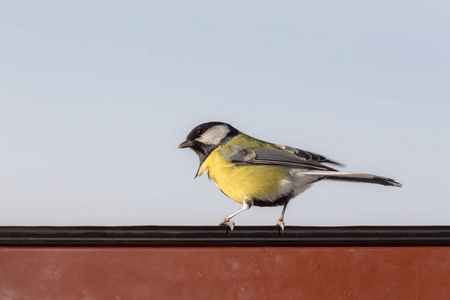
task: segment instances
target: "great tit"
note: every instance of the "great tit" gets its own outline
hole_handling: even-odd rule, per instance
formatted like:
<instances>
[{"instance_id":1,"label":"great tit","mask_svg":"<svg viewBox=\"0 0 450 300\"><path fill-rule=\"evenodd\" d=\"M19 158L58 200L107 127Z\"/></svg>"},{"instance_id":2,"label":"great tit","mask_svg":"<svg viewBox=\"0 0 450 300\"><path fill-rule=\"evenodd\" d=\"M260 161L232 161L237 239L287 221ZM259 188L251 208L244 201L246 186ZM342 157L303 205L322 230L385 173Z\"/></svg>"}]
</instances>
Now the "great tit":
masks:
<instances>
[{"instance_id":1,"label":"great tit","mask_svg":"<svg viewBox=\"0 0 450 300\"><path fill-rule=\"evenodd\" d=\"M319 154L287 146L275 144L256 139L241 132L230 125L222 122L209 122L197 126L189 133L186 140L180 144L179 148L192 148L200 158L200 165L195 178L206 172L222 192L234 201L242 204L242 208L221 220L220 226L228 226L232 232L235 223L230 220L238 214L254 206L283 206L282 212L276 223L282 232L285 226L284 219L286 208L290 200L306 190L314 183L325 179L330 180L364 182L401 187L401 184L392 179L369 174L346 172L341 172L324 164L342 165Z\"/></svg>"}]
</instances>

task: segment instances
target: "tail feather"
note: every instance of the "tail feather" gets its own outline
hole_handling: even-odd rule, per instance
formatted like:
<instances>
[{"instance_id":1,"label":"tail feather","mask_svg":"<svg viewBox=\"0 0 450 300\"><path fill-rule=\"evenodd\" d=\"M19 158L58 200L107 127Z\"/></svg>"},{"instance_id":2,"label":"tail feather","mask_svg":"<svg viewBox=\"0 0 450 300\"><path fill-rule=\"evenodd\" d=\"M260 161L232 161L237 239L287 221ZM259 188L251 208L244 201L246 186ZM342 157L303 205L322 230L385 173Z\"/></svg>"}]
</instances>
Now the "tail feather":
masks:
<instances>
[{"instance_id":1,"label":"tail feather","mask_svg":"<svg viewBox=\"0 0 450 300\"><path fill-rule=\"evenodd\" d=\"M388 186L393 186L400 187L403 185L393 179L375 175L370 174L358 173L344 172L340 172L324 171L320 172L314 171L316 172L308 172L307 175L323 175L324 177L323 179L335 180L342 181L363 182L378 184Z\"/></svg>"}]
</instances>

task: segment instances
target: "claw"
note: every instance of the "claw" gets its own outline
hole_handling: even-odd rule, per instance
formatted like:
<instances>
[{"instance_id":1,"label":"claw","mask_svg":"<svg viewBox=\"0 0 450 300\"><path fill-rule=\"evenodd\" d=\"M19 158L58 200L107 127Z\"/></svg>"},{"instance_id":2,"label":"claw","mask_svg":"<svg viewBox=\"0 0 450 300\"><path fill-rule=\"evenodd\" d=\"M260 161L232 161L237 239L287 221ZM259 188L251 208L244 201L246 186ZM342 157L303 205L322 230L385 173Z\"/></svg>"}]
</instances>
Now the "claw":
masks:
<instances>
[{"instance_id":1,"label":"claw","mask_svg":"<svg viewBox=\"0 0 450 300\"><path fill-rule=\"evenodd\" d=\"M228 218L224 218L220 224L217 225L220 226L227 226L229 227L229 231L227 231L227 234L229 234L233 231L235 223L230 221L230 219Z\"/></svg>"},{"instance_id":2,"label":"claw","mask_svg":"<svg viewBox=\"0 0 450 300\"><path fill-rule=\"evenodd\" d=\"M284 231L285 225L284 221L281 219L279 219L276 223L275 225L280 227L279 232L280 236L282 235Z\"/></svg>"}]
</instances>

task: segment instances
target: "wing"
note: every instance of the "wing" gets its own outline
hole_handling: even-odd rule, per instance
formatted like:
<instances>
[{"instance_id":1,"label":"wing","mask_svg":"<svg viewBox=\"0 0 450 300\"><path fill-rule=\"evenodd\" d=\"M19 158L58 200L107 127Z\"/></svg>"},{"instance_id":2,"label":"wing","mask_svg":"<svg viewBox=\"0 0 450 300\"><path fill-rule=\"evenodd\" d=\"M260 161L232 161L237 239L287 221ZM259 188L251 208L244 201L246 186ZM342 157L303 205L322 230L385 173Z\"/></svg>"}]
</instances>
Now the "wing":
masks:
<instances>
[{"instance_id":1,"label":"wing","mask_svg":"<svg viewBox=\"0 0 450 300\"><path fill-rule=\"evenodd\" d=\"M285 150L292 153L301 159L305 159L307 161L312 161L310 160L320 163L329 163L341 166L343 166L342 164L335 161L330 160L323 156L322 155L307 151L283 145L278 145L277 143L276 147L280 149Z\"/></svg>"},{"instance_id":2,"label":"wing","mask_svg":"<svg viewBox=\"0 0 450 300\"><path fill-rule=\"evenodd\" d=\"M318 170L337 171L334 169L321 163L331 163L339 165L339 163L329 160L323 156L295 148L285 146L277 145L273 148L263 148L245 149L234 144L230 153L226 155L231 162L238 165L275 165L302 168L313 170Z\"/></svg>"}]
</instances>

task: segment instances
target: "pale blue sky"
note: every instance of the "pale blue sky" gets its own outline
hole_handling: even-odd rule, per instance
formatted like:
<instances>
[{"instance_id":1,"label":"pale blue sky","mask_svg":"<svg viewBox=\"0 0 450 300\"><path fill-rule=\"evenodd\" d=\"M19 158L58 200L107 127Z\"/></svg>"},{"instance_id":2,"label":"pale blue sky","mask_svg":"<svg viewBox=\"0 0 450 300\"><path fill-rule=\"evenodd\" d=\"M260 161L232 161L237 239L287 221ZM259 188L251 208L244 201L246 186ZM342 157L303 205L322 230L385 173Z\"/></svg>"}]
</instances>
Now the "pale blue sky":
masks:
<instances>
[{"instance_id":1,"label":"pale blue sky","mask_svg":"<svg viewBox=\"0 0 450 300\"><path fill-rule=\"evenodd\" d=\"M199 160L193 151L176 149L195 125L209 121L224 121L257 138L316 152L346 164L345 170L372 173L393 178L404 184L403 188L354 183L320 182L291 202L286 213L286 225L327 225L450 224L450 186L448 179L450 144L450 6L447 1L320 1L126 1L78 1L70 3L58 1L11 2L0 5L0 225L214 225L241 206L222 194L206 176L193 180ZM273 225L282 208L256 208L235 217L236 225Z\"/></svg>"}]
</instances>

